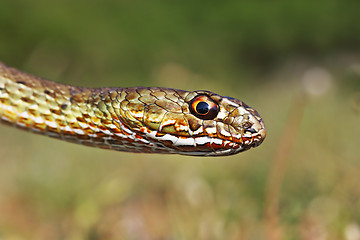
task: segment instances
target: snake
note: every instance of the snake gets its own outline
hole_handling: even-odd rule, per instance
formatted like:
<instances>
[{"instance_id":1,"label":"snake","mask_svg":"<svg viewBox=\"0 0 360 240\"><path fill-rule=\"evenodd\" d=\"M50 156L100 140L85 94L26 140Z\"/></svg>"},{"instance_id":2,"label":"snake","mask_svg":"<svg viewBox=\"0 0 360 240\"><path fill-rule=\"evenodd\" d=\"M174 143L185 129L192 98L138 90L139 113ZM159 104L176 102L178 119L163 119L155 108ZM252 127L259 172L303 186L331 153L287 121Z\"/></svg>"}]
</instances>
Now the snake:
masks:
<instances>
[{"instance_id":1,"label":"snake","mask_svg":"<svg viewBox=\"0 0 360 240\"><path fill-rule=\"evenodd\" d=\"M198 156L223 156L232 155L260 145L266 137L266 130L262 119L257 111L238 99L219 95L210 91L201 90L191 91L157 87L135 87L123 88L119 87L95 88L79 87L58 83L40 78L8 66L0 61L0 122L15 127L55 138L88 146L120 151L140 153L165 153Z\"/></svg>"}]
</instances>

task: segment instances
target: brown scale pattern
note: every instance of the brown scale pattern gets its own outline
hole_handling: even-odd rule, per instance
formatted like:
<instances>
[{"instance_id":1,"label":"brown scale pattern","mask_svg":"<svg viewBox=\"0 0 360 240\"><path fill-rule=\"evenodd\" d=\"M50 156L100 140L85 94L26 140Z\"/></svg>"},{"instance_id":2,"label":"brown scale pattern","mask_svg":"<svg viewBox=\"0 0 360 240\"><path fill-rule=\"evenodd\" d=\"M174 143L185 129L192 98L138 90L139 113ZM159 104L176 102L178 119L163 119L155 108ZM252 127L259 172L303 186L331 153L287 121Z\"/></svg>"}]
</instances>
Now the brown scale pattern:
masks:
<instances>
[{"instance_id":1,"label":"brown scale pattern","mask_svg":"<svg viewBox=\"0 0 360 240\"><path fill-rule=\"evenodd\" d=\"M83 88L60 84L42 79L6 66L0 62L0 120L4 123L37 133L85 145L122 151L153 153L175 153L201 156L216 155L228 155L243 151L259 145L265 138L265 129L262 119L256 111L237 99L224 97L208 91L197 91L191 92L180 90L154 87L120 88ZM192 114L189 109L189 104L193 98L200 94L206 95L219 106L219 113L213 120L204 120Z\"/></svg>"}]
</instances>

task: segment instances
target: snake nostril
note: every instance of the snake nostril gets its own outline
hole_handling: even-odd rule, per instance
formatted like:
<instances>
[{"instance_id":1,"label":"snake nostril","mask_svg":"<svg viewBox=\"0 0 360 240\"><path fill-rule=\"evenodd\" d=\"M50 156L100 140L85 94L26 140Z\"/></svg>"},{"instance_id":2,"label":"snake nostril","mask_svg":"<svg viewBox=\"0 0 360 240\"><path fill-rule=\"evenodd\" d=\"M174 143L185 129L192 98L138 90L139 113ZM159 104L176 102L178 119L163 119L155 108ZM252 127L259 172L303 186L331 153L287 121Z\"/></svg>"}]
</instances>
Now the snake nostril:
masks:
<instances>
[{"instance_id":1,"label":"snake nostril","mask_svg":"<svg viewBox=\"0 0 360 240\"><path fill-rule=\"evenodd\" d=\"M247 121L243 123L241 127L247 130L248 128L249 130L252 126L254 124L248 121Z\"/></svg>"},{"instance_id":2,"label":"snake nostril","mask_svg":"<svg viewBox=\"0 0 360 240\"><path fill-rule=\"evenodd\" d=\"M249 128L245 130L248 131L254 134L254 133L258 133L257 132L254 128Z\"/></svg>"}]
</instances>

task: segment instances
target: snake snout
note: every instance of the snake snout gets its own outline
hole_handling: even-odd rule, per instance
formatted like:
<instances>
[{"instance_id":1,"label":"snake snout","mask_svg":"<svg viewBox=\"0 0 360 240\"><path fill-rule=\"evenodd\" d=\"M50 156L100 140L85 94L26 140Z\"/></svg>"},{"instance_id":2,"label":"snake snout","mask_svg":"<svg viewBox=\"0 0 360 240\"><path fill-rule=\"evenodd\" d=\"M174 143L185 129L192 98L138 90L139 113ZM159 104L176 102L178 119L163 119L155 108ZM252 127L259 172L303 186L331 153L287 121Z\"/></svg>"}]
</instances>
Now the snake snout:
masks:
<instances>
[{"instance_id":1,"label":"snake snout","mask_svg":"<svg viewBox=\"0 0 360 240\"><path fill-rule=\"evenodd\" d=\"M249 121L251 126L247 128L244 129L244 135L251 135L251 141L253 145L253 146L257 146L261 144L264 140L266 136L266 131L264 123L261 117L256 114L251 114L249 118Z\"/></svg>"}]
</instances>

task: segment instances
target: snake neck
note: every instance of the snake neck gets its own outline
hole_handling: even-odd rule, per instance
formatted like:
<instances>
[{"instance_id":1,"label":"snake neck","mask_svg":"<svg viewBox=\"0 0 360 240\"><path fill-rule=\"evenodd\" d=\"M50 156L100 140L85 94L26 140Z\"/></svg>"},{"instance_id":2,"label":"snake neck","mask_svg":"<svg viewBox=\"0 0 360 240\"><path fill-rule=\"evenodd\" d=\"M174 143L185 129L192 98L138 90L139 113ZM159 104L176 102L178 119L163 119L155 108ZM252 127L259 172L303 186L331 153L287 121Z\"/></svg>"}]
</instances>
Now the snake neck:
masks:
<instances>
[{"instance_id":1,"label":"snake neck","mask_svg":"<svg viewBox=\"0 0 360 240\"><path fill-rule=\"evenodd\" d=\"M45 80L17 70L0 63L0 118L2 122L26 130L73 142L77 142L86 145L95 145L98 147L109 148L110 144L105 144L105 135L109 133L105 126L105 113L92 106L101 102L101 91L95 89L74 87Z\"/></svg>"}]
</instances>

